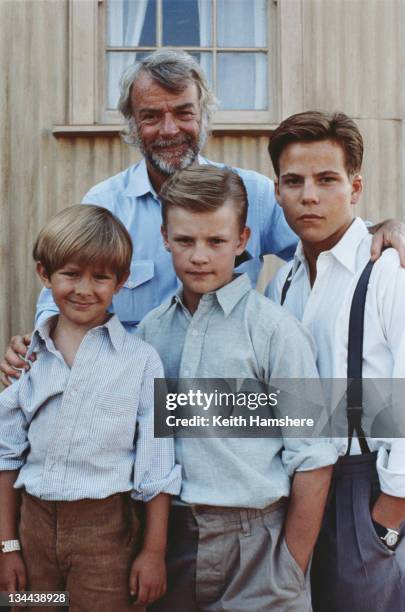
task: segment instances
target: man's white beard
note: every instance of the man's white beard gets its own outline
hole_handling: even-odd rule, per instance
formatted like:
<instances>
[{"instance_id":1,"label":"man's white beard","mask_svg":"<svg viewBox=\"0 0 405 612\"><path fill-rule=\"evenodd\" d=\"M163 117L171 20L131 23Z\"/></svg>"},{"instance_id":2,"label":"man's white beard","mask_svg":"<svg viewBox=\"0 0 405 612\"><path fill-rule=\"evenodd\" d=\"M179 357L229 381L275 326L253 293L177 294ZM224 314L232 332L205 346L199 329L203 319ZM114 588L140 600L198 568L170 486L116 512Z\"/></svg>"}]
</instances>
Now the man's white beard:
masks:
<instances>
[{"instance_id":1,"label":"man's white beard","mask_svg":"<svg viewBox=\"0 0 405 612\"><path fill-rule=\"evenodd\" d=\"M174 158L165 159L166 155L162 155L157 151L146 152L145 158L149 160L153 167L160 172L169 176L179 170L183 170L192 164L195 160L199 152L197 145L193 147L190 143L188 147L181 157L176 155L173 156Z\"/></svg>"},{"instance_id":2,"label":"man's white beard","mask_svg":"<svg viewBox=\"0 0 405 612\"><path fill-rule=\"evenodd\" d=\"M165 145L188 143L188 148L182 156L174 160L166 159L165 154L161 155L158 151L154 150L146 149L141 139L135 121L131 127L131 130L137 146L144 157L157 171L165 175L169 176L173 174L178 170L184 169L190 166L196 159L204 145L208 134L208 128L203 120L197 142L187 135L183 134L171 139L157 139L152 145L157 146L162 145L162 151Z\"/></svg>"},{"instance_id":3,"label":"man's white beard","mask_svg":"<svg viewBox=\"0 0 405 612\"><path fill-rule=\"evenodd\" d=\"M192 164L198 156L199 150L197 143L192 144L191 140L182 139L180 142L175 138L170 140L161 140L162 148L162 153L155 149L146 151L141 144L140 149L144 156L153 166L157 170L163 174L168 175L174 174L177 170L181 170L186 168ZM164 145L169 146L179 144L179 145L184 144L188 141L188 146L184 153L180 156L175 154L164 154ZM153 145L160 144L159 141Z\"/></svg>"}]
</instances>

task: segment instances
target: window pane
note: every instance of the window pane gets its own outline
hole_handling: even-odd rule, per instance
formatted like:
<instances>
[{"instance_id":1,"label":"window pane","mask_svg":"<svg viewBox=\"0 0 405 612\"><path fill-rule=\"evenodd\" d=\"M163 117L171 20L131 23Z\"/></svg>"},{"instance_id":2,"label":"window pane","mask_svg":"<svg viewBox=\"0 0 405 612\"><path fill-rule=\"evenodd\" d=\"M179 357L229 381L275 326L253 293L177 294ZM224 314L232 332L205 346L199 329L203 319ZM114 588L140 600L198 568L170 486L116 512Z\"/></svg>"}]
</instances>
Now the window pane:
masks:
<instances>
[{"instance_id":1,"label":"window pane","mask_svg":"<svg viewBox=\"0 0 405 612\"><path fill-rule=\"evenodd\" d=\"M217 45L220 47L262 47L266 46L267 14L267 4L266 0L217 0Z\"/></svg>"},{"instance_id":2,"label":"window pane","mask_svg":"<svg viewBox=\"0 0 405 612\"><path fill-rule=\"evenodd\" d=\"M206 52L201 53L195 52L190 52L190 55L194 57L198 62L202 68L207 78L209 84L211 88L213 87L212 70L212 64L213 62L212 57L212 53Z\"/></svg>"},{"instance_id":3,"label":"window pane","mask_svg":"<svg viewBox=\"0 0 405 612\"><path fill-rule=\"evenodd\" d=\"M217 95L220 101L220 109L223 110L264 110L268 109L267 92L267 53L218 53L217 59L218 63L217 68Z\"/></svg>"},{"instance_id":4,"label":"window pane","mask_svg":"<svg viewBox=\"0 0 405 612\"><path fill-rule=\"evenodd\" d=\"M211 45L212 5L211 0L163 0L162 4L163 10L163 45L182 46L207 46Z\"/></svg>"},{"instance_id":5,"label":"window pane","mask_svg":"<svg viewBox=\"0 0 405 612\"><path fill-rule=\"evenodd\" d=\"M107 6L107 42L108 46L152 46L156 44L156 0L109 0Z\"/></svg>"},{"instance_id":6,"label":"window pane","mask_svg":"<svg viewBox=\"0 0 405 612\"><path fill-rule=\"evenodd\" d=\"M150 53L146 52L140 53L128 52L107 52L107 77L106 81L107 91L107 110L116 110L119 97L119 81L122 74L129 65L140 61Z\"/></svg>"}]
</instances>

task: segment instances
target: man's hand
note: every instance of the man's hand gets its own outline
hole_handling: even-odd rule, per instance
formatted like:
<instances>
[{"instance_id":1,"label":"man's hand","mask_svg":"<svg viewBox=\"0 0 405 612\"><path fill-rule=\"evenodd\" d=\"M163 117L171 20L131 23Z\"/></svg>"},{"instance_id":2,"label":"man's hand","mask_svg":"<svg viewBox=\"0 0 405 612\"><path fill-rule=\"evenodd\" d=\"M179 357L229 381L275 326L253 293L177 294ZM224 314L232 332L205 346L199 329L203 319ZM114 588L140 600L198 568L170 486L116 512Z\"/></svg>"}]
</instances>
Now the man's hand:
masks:
<instances>
[{"instance_id":1,"label":"man's hand","mask_svg":"<svg viewBox=\"0 0 405 612\"><path fill-rule=\"evenodd\" d=\"M31 334L27 334L23 336L13 336L10 341L10 344L7 349L4 359L0 364L0 370L2 373L0 379L1 383L5 386L9 386L12 382L10 378L20 378L20 373L16 368L28 370L30 365L20 357L25 357L29 345L31 340ZM36 359L34 354L30 358L32 362Z\"/></svg>"},{"instance_id":2,"label":"man's hand","mask_svg":"<svg viewBox=\"0 0 405 612\"><path fill-rule=\"evenodd\" d=\"M316 470L296 472L293 479L289 505L285 525L285 538L287 547L305 575L320 529L332 475L332 466L327 466Z\"/></svg>"},{"instance_id":3,"label":"man's hand","mask_svg":"<svg viewBox=\"0 0 405 612\"><path fill-rule=\"evenodd\" d=\"M379 224L368 228L373 237L371 248L371 259L374 261L380 257L382 250L386 247L391 247L398 251L400 262L402 267L405 267L405 225L403 222L396 220L387 220Z\"/></svg>"},{"instance_id":4,"label":"man's hand","mask_svg":"<svg viewBox=\"0 0 405 612\"><path fill-rule=\"evenodd\" d=\"M394 529L399 528L402 522L405 521L405 499L391 496L381 492L372 510L372 520L385 527Z\"/></svg>"},{"instance_id":5,"label":"man's hand","mask_svg":"<svg viewBox=\"0 0 405 612\"><path fill-rule=\"evenodd\" d=\"M146 606L159 599L166 593L166 569L164 555L161 551L157 552L150 552L144 549L134 561L131 568L129 585L131 596L136 597L135 606Z\"/></svg>"},{"instance_id":6,"label":"man's hand","mask_svg":"<svg viewBox=\"0 0 405 612\"><path fill-rule=\"evenodd\" d=\"M16 551L17 552L0 553L0 591L13 592L25 590L27 581L26 576L26 568L22 557L20 553Z\"/></svg>"}]
</instances>

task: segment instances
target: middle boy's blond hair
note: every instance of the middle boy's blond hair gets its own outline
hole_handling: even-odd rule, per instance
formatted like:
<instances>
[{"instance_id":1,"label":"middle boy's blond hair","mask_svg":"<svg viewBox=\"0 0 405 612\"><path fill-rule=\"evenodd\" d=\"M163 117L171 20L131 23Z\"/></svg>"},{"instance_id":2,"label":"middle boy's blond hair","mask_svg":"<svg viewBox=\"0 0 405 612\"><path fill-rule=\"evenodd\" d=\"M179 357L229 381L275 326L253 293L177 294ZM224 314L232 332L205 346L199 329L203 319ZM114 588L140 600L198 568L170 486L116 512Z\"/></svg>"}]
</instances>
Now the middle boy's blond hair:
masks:
<instances>
[{"instance_id":1,"label":"middle boy's blond hair","mask_svg":"<svg viewBox=\"0 0 405 612\"><path fill-rule=\"evenodd\" d=\"M227 202L234 206L237 212L241 232L246 224L248 205L248 201L246 189L242 180L237 173L228 168L220 168L210 165L200 165L191 167L177 172L165 182L159 194L162 204L162 210L163 226L166 228L168 209L176 207L195 212L206 212L215 211Z\"/></svg>"}]
</instances>

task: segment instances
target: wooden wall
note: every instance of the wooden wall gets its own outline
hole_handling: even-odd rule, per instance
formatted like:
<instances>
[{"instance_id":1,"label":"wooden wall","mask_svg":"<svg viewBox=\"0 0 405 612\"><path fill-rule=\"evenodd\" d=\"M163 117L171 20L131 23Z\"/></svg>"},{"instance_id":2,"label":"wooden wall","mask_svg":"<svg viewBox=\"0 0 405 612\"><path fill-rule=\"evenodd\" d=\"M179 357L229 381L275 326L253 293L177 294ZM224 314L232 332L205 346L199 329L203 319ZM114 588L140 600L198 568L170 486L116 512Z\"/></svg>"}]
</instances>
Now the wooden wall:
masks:
<instances>
[{"instance_id":1,"label":"wooden wall","mask_svg":"<svg viewBox=\"0 0 405 612\"><path fill-rule=\"evenodd\" d=\"M31 329L38 286L31 257L33 241L40 227L57 210L80 201L85 192L95 183L123 169L138 158L137 152L121 142L118 136L53 136L53 125L68 123L68 0L0 0L0 143L0 275L1 283L0 306L0 357L11 334ZM366 150L364 173L366 187L359 213L372 220L393 216L404 219L405 196L404 59L404 16L405 0L277 0L296 4L302 15L302 73L298 75L302 88L303 107L329 110L340 109L358 119L365 138ZM271 174L266 137L212 136L205 153L213 159ZM268 264L266 276L274 269L274 264Z\"/></svg>"}]
</instances>

